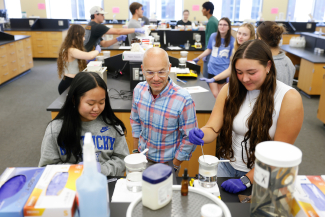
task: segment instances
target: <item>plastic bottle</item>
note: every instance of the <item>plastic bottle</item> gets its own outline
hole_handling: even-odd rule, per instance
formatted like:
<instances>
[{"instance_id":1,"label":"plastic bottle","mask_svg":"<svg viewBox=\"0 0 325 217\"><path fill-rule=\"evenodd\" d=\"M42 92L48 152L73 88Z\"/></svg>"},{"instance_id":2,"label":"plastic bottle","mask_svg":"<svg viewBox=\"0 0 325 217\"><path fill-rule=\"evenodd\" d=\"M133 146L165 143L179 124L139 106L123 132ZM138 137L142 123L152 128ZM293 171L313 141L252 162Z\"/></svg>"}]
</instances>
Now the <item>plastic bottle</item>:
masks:
<instances>
[{"instance_id":1,"label":"plastic bottle","mask_svg":"<svg viewBox=\"0 0 325 217\"><path fill-rule=\"evenodd\" d=\"M187 169L184 169L183 179L181 183L181 195L183 196L187 196L188 194L188 187L189 183L188 181L189 177L188 176Z\"/></svg>"},{"instance_id":2,"label":"plastic bottle","mask_svg":"<svg viewBox=\"0 0 325 217\"><path fill-rule=\"evenodd\" d=\"M102 217L109 217L110 213L108 199L108 195L107 178L102 174L98 172L96 159L94 145L91 133L86 133L84 138L83 155L83 166L84 164L83 174L77 179L76 184L77 191L78 195L79 205L80 217L87 217L91 216Z\"/></svg>"}]
</instances>

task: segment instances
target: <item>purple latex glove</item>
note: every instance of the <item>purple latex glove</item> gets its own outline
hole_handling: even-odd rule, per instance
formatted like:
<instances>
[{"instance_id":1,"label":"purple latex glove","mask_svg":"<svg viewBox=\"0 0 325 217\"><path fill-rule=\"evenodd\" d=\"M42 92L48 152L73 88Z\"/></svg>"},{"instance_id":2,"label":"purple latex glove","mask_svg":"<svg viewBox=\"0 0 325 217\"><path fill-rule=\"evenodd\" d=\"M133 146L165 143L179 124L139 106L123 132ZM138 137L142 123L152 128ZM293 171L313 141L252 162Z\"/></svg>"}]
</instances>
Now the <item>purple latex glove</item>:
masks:
<instances>
[{"instance_id":1,"label":"purple latex glove","mask_svg":"<svg viewBox=\"0 0 325 217\"><path fill-rule=\"evenodd\" d=\"M196 58L192 60L197 64L197 63L199 60L199 58Z\"/></svg>"},{"instance_id":2,"label":"purple latex glove","mask_svg":"<svg viewBox=\"0 0 325 217\"><path fill-rule=\"evenodd\" d=\"M207 57L206 56L202 58L203 62L206 62Z\"/></svg>"},{"instance_id":3,"label":"purple latex glove","mask_svg":"<svg viewBox=\"0 0 325 217\"><path fill-rule=\"evenodd\" d=\"M204 136L204 134L202 130L198 128L193 128L195 129L190 130L189 135L189 141L193 144L198 145L202 145L200 144L204 145L204 141L202 139Z\"/></svg>"},{"instance_id":4,"label":"purple latex glove","mask_svg":"<svg viewBox=\"0 0 325 217\"><path fill-rule=\"evenodd\" d=\"M116 38L118 42L125 41L125 40L127 37L127 35L121 35Z\"/></svg>"},{"instance_id":5,"label":"purple latex glove","mask_svg":"<svg viewBox=\"0 0 325 217\"><path fill-rule=\"evenodd\" d=\"M91 61L96 61L96 58L93 59L85 61L87 62L87 64Z\"/></svg>"},{"instance_id":6,"label":"purple latex glove","mask_svg":"<svg viewBox=\"0 0 325 217\"><path fill-rule=\"evenodd\" d=\"M136 33L144 34L145 33L145 29L140 28L136 28L135 30L135 34Z\"/></svg>"},{"instance_id":7,"label":"purple latex glove","mask_svg":"<svg viewBox=\"0 0 325 217\"><path fill-rule=\"evenodd\" d=\"M23 175L17 175L19 176L15 176L10 179L3 184L0 189L0 203L7 198L13 196L22 189L26 181L26 177Z\"/></svg>"},{"instance_id":8,"label":"purple latex glove","mask_svg":"<svg viewBox=\"0 0 325 217\"><path fill-rule=\"evenodd\" d=\"M58 172L60 173L56 173L52 179L47 189L46 194L48 196L56 196L60 194L62 189L64 188L68 179L69 175L69 173L67 172Z\"/></svg>"},{"instance_id":9,"label":"purple latex glove","mask_svg":"<svg viewBox=\"0 0 325 217\"><path fill-rule=\"evenodd\" d=\"M101 48L100 45L97 45L95 49L97 51L100 53L101 52Z\"/></svg>"},{"instance_id":10,"label":"purple latex glove","mask_svg":"<svg viewBox=\"0 0 325 217\"><path fill-rule=\"evenodd\" d=\"M225 181L221 184L221 187L225 189L227 192L237 194L239 192L243 191L247 188L240 179L229 179Z\"/></svg>"},{"instance_id":11,"label":"purple latex glove","mask_svg":"<svg viewBox=\"0 0 325 217\"><path fill-rule=\"evenodd\" d=\"M208 83L214 83L215 81L215 79L213 78L208 79L206 78L200 78L201 81L206 81Z\"/></svg>"},{"instance_id":12,"label":"purple latex glove","mask_svg":"<svg viewBox=\"0 0 325 217\"><path fill-rule=\"evenodd\" d=\"M99 162L97 162L97 168L98 172L101 172L101 166ZM77 164L82 165L83 165L83 162L81 162Z\"/></svg>"}]
</instances>

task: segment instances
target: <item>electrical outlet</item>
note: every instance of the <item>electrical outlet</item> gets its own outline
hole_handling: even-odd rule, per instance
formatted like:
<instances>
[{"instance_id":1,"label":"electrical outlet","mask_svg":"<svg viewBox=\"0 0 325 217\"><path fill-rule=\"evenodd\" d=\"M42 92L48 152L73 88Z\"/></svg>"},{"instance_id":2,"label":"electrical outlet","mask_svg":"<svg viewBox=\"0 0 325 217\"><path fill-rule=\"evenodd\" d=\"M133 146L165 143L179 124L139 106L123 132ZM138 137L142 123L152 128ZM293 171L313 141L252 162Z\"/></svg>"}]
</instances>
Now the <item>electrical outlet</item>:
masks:
<instances>
[{"instance_id":1,"label":"electrical outlet","mask_svg":"<svg viewBox=\"0 0 325 217\"><path fill-rule=\"evenodd\" d=\"M133 80L139 80L139 68L133 68Z\"/></svg>"},{"instance_id":2,"label":"electrical outlet","mask_svg":"<svg viewBox=\"0 0 325 217\"><path fill-rule=\"evenodd\" d=\"M312 24L311 23L307 23L306 27L307 29L311 29L312 28Z\"/></svg>"},{"instance_id":3,"label":"electrical outlet","mask_svg":"<svg viewBox=\"0 0 325 217\"><path fill-rule=\"evenodd\" d=\"M59 26L63 26L63 21L61 20L59 20L58 23Z\"/></svg>"},{"instance_id":4,"label":"electrical outlet","mask_svg":"<svg viewBox=\"0 0 325 217\"><path fill-rule=\"evenodd\" d=\"M34 23L34 20L29 20L29 24L31 27Z\"/></svg>"}]
</instances>

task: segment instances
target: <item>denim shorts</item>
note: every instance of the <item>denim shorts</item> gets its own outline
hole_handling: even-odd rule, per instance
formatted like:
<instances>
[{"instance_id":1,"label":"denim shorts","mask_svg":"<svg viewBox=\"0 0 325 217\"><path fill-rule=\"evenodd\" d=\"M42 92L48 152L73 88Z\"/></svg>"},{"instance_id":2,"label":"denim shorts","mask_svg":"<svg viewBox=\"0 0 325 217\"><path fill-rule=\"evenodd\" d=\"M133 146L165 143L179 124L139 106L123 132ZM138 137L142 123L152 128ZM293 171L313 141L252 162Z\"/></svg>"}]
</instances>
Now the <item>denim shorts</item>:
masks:
<instances>
[{"instance_id":1,"label":"denim shorts","mask_svg":"<svg viewBox=\"0 0 325 217\"><path fill-rule=\"evenodd\" d=\"M233 168L229 162L220 162L218 165L217 177L235 177L239 178L245 175L247 172L237 170ZM220 161L222 159L221 157Z\"/></svg>"}]
</instances>

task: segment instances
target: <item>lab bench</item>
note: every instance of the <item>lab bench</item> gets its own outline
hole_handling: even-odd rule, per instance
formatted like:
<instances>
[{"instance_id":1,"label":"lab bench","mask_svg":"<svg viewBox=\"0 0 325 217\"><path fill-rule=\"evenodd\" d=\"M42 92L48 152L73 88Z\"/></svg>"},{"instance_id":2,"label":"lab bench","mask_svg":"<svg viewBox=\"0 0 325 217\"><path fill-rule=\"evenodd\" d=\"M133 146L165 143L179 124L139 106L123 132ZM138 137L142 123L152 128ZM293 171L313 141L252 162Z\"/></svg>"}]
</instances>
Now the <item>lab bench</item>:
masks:
<instances>
[{"instance_id":1,"label":"lab bench","mask_svg":"<svg viewBox=\"0 0 325 217\"><path fill-rule=\"evenodd\" d=\"M317 112L317 118L323 122L325 126L325 65L323 68L323 74L324 72L322 79L322 87L320 96L319 105Z\"/></svg>"},{"instance_id":2,"label":"lab bench","mask_svg":"<svg viewBox=\"0 0 325 217\"><path fill-rule=\"evenodd\" d=\"M132 104L132 100L115 99L110 96L110 102L112 109L115 114L125 125L127 130L126 139L130 152L133 150L133 144L132 129L130 123L130 117ZM207 122L209 118L215 103L215 99L210 91L206 92L198 93L191 94L193 100L195 104L197 119L199 128L203 127ZM125 75L116 79L111 78L110 72L108 72L108 76L107 83L108 89L114 88L119 91L124 90L130 91L130 79L129 75L125 74ZM181 176L183 173L183 168L191 168L189 175L194 177L198 170L198 159L202 154L200 147L198 147L193 153L190 161L186 161L182 163L181 171L179 173ZM48 106L47 111L50 111L52 119L54 119L63 105L65 101L68 91L67 89L64 93L59 96ZM206 82L198 80L199 78L195 79L191 78L186 79L182 78L188 82L185 84L178 82L176 84L182 87L200 86L208 90L210 90ZM211 155L215 156L216 150L216 141L204 145L204 154ZM115 91L111 90L112 91L109 95L117 93Z\"/></svg>"},{"instance_id":3,"label":"lab bench","mask_svg":"<svg viewBox=\"0 0 325 217\"><path fill-rule=\"evenodd\" d=\"M26 71L30 70L33 66L33 62L31 44L31 40L30 36L17 35L17 36L8 35L8 34L0 32L0 39L1 37L0 44L0 85L7 81L13 78Z\"/></svg>"}]
</instances>

